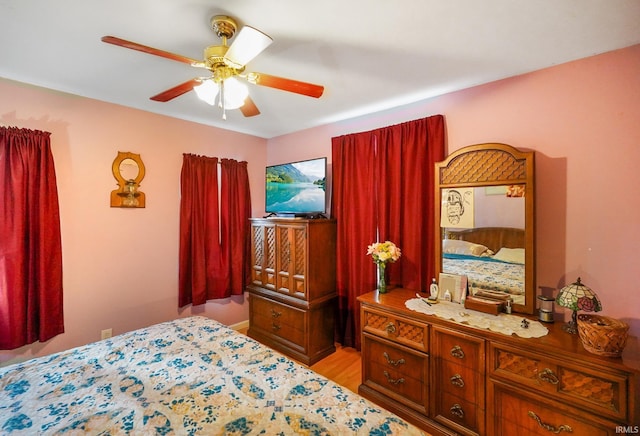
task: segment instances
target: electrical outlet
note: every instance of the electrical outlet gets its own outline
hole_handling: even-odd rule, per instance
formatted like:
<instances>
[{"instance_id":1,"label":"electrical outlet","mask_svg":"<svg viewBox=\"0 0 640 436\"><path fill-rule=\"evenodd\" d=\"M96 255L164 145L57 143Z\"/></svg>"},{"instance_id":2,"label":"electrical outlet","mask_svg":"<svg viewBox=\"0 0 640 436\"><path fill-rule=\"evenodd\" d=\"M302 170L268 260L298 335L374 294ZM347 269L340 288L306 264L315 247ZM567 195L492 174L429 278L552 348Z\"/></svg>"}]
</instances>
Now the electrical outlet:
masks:
<instances>
[{"instance_id":1,"label":"electrical outlet","mask_svg":"<svg viewBox=\"0 0 640 436\"><path fill-rule=\"evenodd\" d=\"M105 339L113 337L112 336L112 328L110 328L101 331L101 339Z\"/></svg>"}]
</instances>

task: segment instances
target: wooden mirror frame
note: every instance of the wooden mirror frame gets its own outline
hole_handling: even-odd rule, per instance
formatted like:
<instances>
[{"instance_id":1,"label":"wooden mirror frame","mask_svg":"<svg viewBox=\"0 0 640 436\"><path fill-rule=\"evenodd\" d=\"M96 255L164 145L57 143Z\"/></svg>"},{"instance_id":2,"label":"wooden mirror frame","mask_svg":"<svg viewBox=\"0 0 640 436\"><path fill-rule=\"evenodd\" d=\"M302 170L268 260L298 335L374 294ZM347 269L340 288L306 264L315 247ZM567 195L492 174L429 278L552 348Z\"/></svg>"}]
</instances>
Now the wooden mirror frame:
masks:
<instances>
[{"instance_id":1,"label":"wooden mirror frame","mask_svg":"<svg viewBox=\"0 0 640 436\"><path fill-rule=\"evenodd\" d=\"M525 230L524 234L525 262L525 305L515 304L512 311L533 314L536 306L535 229L535 183L534 152L522 152L507 144L495 143L486 143L467 146L452 153L443 161L435 164L435 234L439 236L439 243L435 243L436 273L437 278L442 270L442 246L443 230L440 226L441 222L442 189L461 187L479 187L503 185L525 185Z\"/></svg>"},{"instance_id":2,"label":"wooden mirror frame","mask_svg":"<svg viewBox=\"0 0 640 436\"><path fill-rule=\"evenodd\" d=\"M141 182L145 175L145 167L139 154L128 152L121 152L119 151L117 156L113 162L112 167L112 172L114 177L118 183L119 188L113 191L111 191L110 202L111 207L144 208L146 203L145 194L139 190ZM135 161L138 167L138 173L134 180L135 197L137 201L137 205L127 205L125 201L129 194L126 191L127 180L122 176L120 169L121 163L127 159Z\"/></svg>"}]
</instances>

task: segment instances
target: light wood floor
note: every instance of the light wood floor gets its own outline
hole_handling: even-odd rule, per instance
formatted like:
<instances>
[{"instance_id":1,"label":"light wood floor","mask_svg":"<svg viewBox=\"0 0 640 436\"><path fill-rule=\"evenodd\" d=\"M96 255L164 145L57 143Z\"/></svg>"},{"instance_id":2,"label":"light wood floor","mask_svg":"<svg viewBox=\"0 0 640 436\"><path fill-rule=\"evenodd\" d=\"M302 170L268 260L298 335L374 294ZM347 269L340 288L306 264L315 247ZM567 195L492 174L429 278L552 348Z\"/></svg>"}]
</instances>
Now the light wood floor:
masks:
<instances>
[{"instance_id":1,"label":"light wood floor","mask_svg":"<svg viewBox=\"0 0 640 436\"><path fill-rule=\"evenodd\" d=\"M352 348L336 345L336 352L330 355L311 366L314 371L357 393L358 386L361 382L361 357L360 352Z\"/></svg>"},{"instance_id":2,"label":"light wood floor","mask_svg":"<svg viewBox=\"0 0 640 436\"><path fill-rule=\"evenodd\" d=\"M336 343L336 352L319 361L309 368L356 393L361 382L361 356L359 351L349 347L342 347ZM246 334L247 329L239 329L240 333Z\"/></svg>"}]
</instances>

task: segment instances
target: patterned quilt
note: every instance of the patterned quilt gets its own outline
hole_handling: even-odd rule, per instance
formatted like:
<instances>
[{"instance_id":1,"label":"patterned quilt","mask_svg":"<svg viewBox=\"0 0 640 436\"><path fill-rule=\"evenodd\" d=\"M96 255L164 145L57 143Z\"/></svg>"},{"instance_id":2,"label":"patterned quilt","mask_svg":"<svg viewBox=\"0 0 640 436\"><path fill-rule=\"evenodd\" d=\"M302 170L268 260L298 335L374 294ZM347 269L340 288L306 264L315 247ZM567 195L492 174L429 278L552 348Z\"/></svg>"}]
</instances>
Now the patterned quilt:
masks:
<instances>
[{"instance_id":1,"label":"patterned quilt","mask_svg":"<svg viewBox=\"0 0 640 436\"><path fill-rule=\"evenodd\" d=\"M524 265L501 262L493 262L486 259L478 258L474 259L464 258L457 259L443 258L443 270L449 273L455 274L466 275L470 287L480 289L485 289L506 292L513 295L524 295L524 278L525 274Z\"/></svg>"},{"instance_id":2,"label":"patterned quilt","mask_svg":"<svg viewBox=\"0 0 640 436\"><path fill-rule=\"evenodd\" d=\"M377 435L410 435L423 433L387 411L263 345L215 321L202 317L189 317L167 322L59 353L0 368L0 434L19 435L51 434L94 435L284 435L289 434L322 435L362 434Z\"/></svg>"}]
</instances>

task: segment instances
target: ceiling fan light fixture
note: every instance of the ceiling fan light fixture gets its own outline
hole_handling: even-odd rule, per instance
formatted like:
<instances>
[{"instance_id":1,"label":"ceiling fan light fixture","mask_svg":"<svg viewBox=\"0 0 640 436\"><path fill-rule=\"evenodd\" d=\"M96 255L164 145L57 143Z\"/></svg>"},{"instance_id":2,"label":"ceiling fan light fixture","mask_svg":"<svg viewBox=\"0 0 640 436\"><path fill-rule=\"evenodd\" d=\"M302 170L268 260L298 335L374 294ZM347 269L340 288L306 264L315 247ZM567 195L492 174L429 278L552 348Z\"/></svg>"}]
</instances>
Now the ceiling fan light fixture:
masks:
<instances>
[{"instance_id":1,"label":"ceiling fan light fixture","mask_svg":"<svg viewBox=\"0 0 640 436\"><path fill-rule=\"evenodd\" d=\"M233 77L229 77L222 82L222 86L224 86L224 108L230 110L239 108L244 105L244 103L249 93L248 87L235 78Z\"/></svg>"},{"instance_id":2,"label":"ceiling fan light fixture","mask_svg":"<svg viewBox=\"0 0 640 436\"><path fill-rule=\"evenodd\" d=\"M217 96L219 91L219 87L213 80L207 79L208 80L203 80L201 84L192 88L196 93L199 99L211 105L215 105Z\"/></svg>"},{"instance_id":3,"label":"ceiling fan light fixture","mask_svg":"<svg viewBox=\"0 0 640 436\"><path fill-rule=\"evenodd\" d=\"M199 99L211 105L215 105L219 103L220 88L224 87L222 94L224 97L224 110L231 110L240 108L244 103L249 93L248 87L233 77L229 77L217 83L211 79L203 80L201 85L193 87Z\"/></svg>"}]
</instances>

